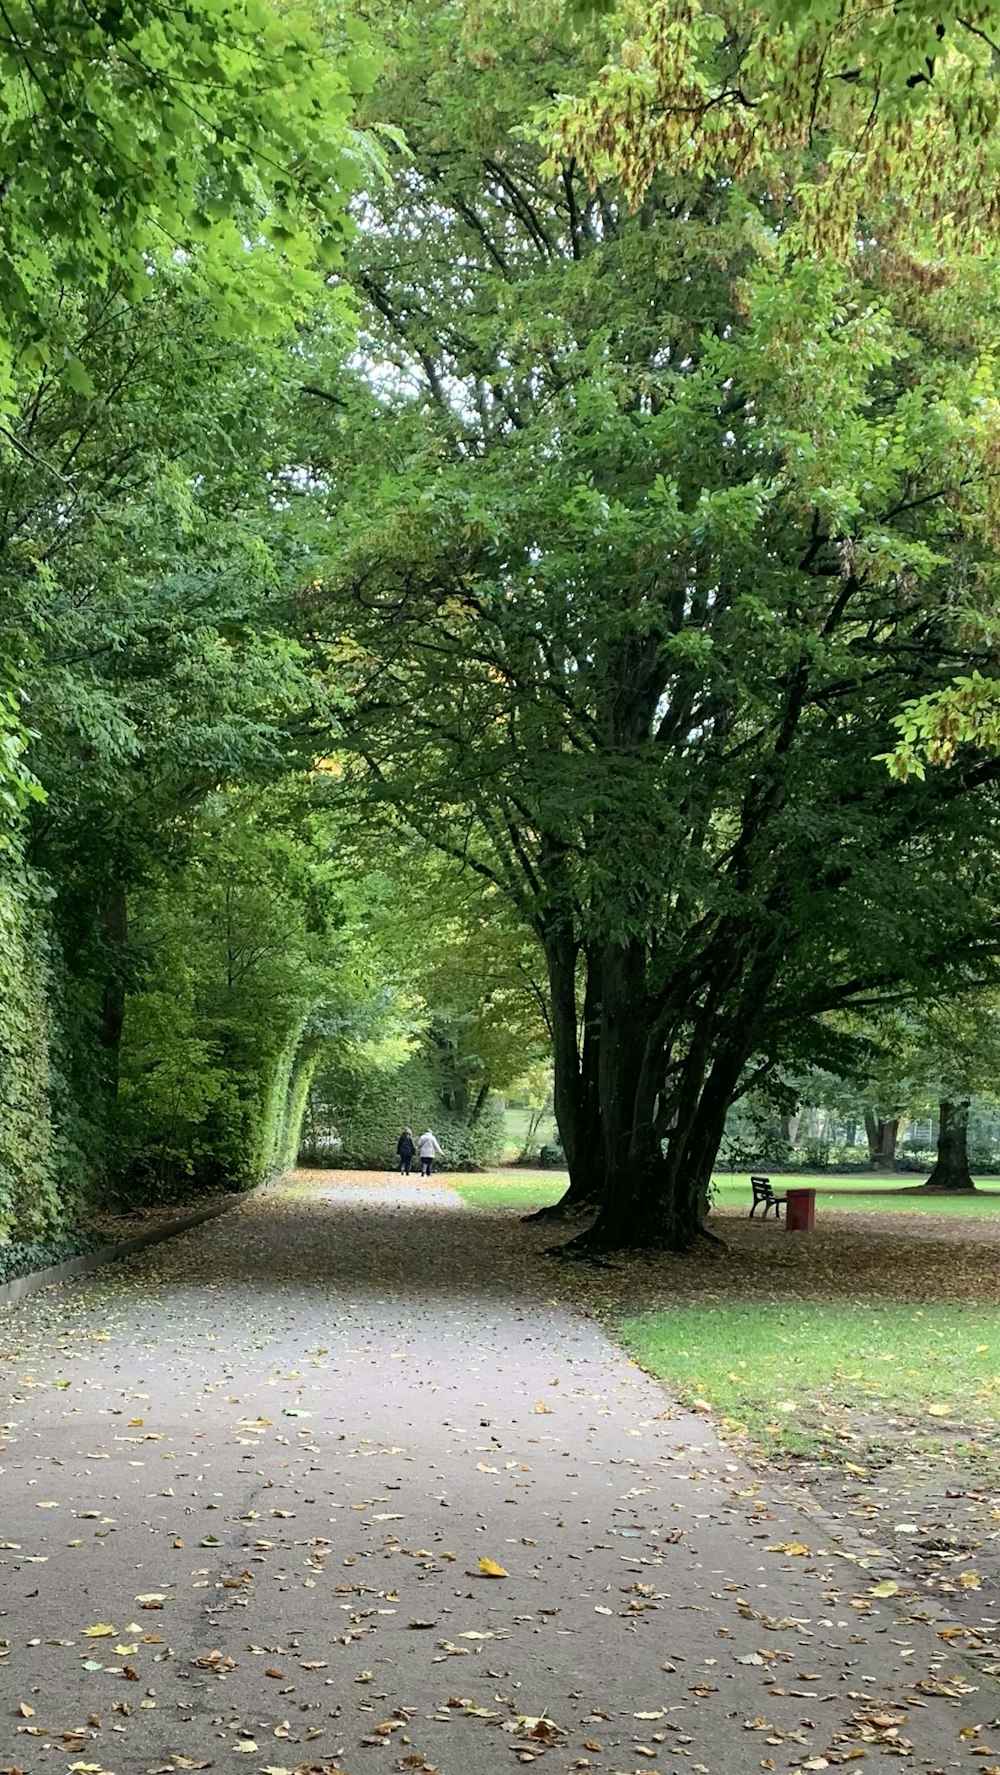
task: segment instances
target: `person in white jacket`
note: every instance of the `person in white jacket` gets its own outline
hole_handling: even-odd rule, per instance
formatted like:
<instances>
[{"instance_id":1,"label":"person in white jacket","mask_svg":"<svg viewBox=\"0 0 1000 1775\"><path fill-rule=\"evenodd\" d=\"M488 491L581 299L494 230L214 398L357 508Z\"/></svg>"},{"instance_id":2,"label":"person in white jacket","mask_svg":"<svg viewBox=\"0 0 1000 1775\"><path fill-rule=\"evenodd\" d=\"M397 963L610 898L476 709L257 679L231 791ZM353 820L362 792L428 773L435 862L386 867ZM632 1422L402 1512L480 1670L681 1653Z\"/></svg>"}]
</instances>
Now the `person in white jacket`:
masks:
<instances>
[{"instance_id":1,"label":"person in white jacket","mask_svg":"<svg viewBox=\"0 0 1000 1775\"><path fill-rule=\"evenodd\" d=\"M429 1129L418 1138L418 1149L421 1175L428 1178L431 1174L434 1157L443 1156L443 1151L434 1134Z\"/></svg>"}]
</instances>

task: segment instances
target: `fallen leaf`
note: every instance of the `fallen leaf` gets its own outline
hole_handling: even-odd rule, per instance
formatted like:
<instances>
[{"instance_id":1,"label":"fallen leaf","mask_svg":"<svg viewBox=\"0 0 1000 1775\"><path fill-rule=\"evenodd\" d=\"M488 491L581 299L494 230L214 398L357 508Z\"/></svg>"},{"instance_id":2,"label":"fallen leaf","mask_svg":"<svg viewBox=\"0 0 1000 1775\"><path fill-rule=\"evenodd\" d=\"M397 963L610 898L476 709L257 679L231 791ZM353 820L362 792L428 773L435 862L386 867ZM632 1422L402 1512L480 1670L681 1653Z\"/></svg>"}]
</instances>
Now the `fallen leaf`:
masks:
<instances>
[{"instance_id":1,"label":"fallen leaf","mask_svg":"<svg viewBox=\"0 0 1000 1775\"><path fill-rule=\"evenodd\" d=\"M478 1561L478 1567L480 1574L488 1578L503 1579L509 1576L508 1572L501 1565L489 1558L480 1557Z\"/></svg>"}]
</instances>

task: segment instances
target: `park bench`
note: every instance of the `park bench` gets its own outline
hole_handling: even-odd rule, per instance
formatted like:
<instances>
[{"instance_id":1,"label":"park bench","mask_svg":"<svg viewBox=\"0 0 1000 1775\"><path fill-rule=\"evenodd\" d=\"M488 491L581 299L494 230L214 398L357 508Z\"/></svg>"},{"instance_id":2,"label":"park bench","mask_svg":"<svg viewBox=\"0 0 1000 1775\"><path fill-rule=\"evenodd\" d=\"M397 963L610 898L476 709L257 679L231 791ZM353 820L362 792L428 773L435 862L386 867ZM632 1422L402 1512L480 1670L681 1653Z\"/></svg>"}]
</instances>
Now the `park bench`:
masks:
<instances>
[{"instance_id":1,"label":"park bench","mask_svg":"<svg viewBox=\"0 0 1000 1775\"><path fill-rule=\"evenodd\" d=\"M758 1206L764 1204L764 1213L762 1218L766 1218L771 1206L775 1209L776 1218L780 1219L780 1207L787 1202L787 1196L778 1195L772 1190L770 1178L762 1175L751 1175L750 1180L754 1200L748 1217L754 1218Z\"/></svg>"}]
</instances>

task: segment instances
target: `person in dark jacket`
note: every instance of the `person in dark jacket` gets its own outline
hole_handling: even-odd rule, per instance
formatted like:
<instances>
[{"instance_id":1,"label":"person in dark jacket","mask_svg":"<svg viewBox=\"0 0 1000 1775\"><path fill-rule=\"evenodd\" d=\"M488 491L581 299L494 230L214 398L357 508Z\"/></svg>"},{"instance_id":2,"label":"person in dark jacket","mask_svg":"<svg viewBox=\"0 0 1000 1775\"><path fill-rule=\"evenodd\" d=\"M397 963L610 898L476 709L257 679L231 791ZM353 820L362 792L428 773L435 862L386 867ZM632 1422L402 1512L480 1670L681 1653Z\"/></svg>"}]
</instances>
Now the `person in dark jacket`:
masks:
<instances>
[{"instance_id":1,"label":"person in dark jacket","mask_svg":"<svg viewBox=\"0 0 1000 1775\"><path fill-rule=\"evenodd\" d=\"M412 1132L409 1128L404 1128L397 1143L397 1153L399 1160L401 1175L409 1176L416 1148Z\"/></svg>"}]
</instances>

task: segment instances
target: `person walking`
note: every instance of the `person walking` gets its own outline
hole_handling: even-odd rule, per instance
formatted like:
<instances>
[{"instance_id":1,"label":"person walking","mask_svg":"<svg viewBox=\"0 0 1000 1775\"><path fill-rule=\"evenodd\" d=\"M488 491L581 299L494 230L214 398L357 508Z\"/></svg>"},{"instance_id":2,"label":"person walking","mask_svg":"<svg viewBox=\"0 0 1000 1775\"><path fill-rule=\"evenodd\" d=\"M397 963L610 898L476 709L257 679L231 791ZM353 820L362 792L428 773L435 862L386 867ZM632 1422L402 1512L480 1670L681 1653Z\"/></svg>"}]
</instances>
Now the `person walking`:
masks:
<instances>
[{"instance_id":1,"label":"person walking","mask_svg":"<svg viewBox=\"0 0 1000 1775\"><path fill-rule=\"evenodd\" d=\"M397 1153L401 1175L409 1176L416 1148L412 1132L409 1128L404 1128L397 1143Z\"/></svg>"},{"instance_id":2,"label":"person walking","mask_svg":"<svg viewBox=\"0 0 1000 1775\"><path fill-rule=\"evenodd\" d=\"M434 1158L443 1156L443 1151L432 1131L428 1130L419 1137L418 1146L420 1162L420 1172L423 1177L430 1177Z\"/></svg>"}]
</instances>

